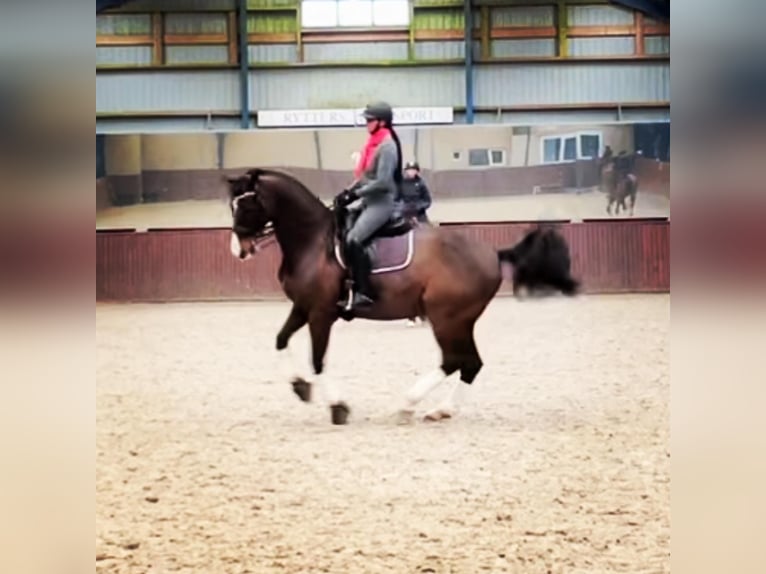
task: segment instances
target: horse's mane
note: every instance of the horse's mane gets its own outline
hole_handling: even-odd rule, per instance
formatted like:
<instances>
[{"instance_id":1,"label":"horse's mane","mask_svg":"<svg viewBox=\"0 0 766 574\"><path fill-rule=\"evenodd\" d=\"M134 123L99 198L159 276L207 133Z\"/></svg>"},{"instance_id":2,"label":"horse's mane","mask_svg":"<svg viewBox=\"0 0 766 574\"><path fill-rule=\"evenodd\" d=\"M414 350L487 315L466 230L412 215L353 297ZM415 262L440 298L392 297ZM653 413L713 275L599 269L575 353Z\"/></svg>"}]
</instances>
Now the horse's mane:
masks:
<instances>
[{"instance_id":1,"label":"horse's mane","mask_svg":"<svg viewBox=\"0 0 766 574\"><path fill-rule=\"evenodd\" d=\"M334 211L334 206L329 207L314 193L309 188L293 175L279 170L263 168L253 168L247 171L253 190L261 176L271 176L288 181L305 194L306 199L313 202L317 207L321 207L324 215L328 215L329 223L325 240L328 256L334 256L334 244L337 234L337 222Z\"/></svg>"},{"instance_id":2,"label":"horse's mane","mask_svg":"<svg viewBox=\"0 0 766 574\"><path fill-rule=\"evenodd\" d=\"M247 175L250 175L251 183L254 186L262 176L267 175L286 180L297 187L309 197L315 200L317 204L327 209L327 207L317 195L315 194L304 184L294 176L288 173L281 171L272 169L260 168L255 168L248 170Z\"/></svg>"}]
</instances>

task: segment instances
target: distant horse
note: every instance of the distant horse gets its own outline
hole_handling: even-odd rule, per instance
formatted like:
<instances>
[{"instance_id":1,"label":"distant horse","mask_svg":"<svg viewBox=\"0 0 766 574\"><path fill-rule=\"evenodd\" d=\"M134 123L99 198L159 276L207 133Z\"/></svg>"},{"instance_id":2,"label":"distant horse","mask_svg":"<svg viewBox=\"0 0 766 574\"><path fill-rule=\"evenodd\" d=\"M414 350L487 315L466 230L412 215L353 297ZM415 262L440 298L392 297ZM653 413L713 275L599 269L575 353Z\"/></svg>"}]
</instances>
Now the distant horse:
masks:
<instances>
[{"instance_id":1,"label":"distant horse","mask_svg":"<svg viewBox=\"0 0 766 574\"><path fill-rule=\"evenodd\" d=\"M487 245L430 225L413 227L403 219L389 221L368 244L372 265L372 287L376 291L375 304L351 316L340 304L346 292L347 273L339 245L345 229L345 209L329 208L294 177L276 171L253 168L242 176L227 178L232 220L231 250L234 256L244 261L257 251L260 239L274 234L284 256L277 275L285 294L292 302L292 309L276 337L276 351L285 351L293 334L308 323L311 340L313 371L330 409L332 424L345 424L350 411L335 385L324 372L324 361L332 326L337 319L401 320L416 316L426 316L442 353L441 365L417 381L407 393L399 414L403 422L411 420L417 403L453 373L459 371L462 384L457 382L445 402L425 415L427 421L455 416L464 387L473 383L483 365L474 340L474 325L498 290L502 282L501 263L506 262L527 269L518 279L530 289L545 288L559 289L570 295L576 294L578 282L570 277L567 244L554 230L535 230L514 248L498 251ZM310 401L312 385L299 375L292 382L294 392L304 401ZM355 349L353 353L364 354L366 349Z\"/></svg>"},{"instance_id":2,"label":"distant horse","mask_svg":"<svg viewBox=\"0 0 766 574\"><path fill-rule=\"evenodd\" d=\"M602 158L601 169L601 189L606 192L608 201L606 210L608 214L612 216L612 205L616 204L614 214L618 215L621 207L632 216L634 214L634 210L638 188L638 178L633 172L633 162L636 156L629 156L622 151L617 157ZM630 200L629 209L626 203L626 199Z\"/></svg>"}]
</instances>

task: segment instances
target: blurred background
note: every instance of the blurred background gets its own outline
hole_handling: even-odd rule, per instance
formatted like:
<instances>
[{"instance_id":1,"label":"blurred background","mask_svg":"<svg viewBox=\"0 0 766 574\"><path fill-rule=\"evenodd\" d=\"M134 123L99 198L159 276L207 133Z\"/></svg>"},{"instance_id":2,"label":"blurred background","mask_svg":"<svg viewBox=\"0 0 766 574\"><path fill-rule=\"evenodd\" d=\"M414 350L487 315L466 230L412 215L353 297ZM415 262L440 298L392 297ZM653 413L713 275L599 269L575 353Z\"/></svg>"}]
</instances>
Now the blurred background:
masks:
<instances>
[{"instance_id":1,"label":"blurred background","mask_svg":"<svg viewBox=\"0 0 766 574\"><path fill-rule=\"evenodd\" d=\"M382 99L393 106L406 161L416 160L434 201L427 215L437 224L452 226L494 243L509 242L529 222L555 221L577 234L574 259L594 290L667 290L670 204L670 32L668 3L627 1L278 0L99 1L96 20L96 212L99 300L280 294L273 277L279 256L266 249L257 271L221 270L220 249L230 218L221 176L257 166L290 171L326 202L352 180L353 159L367 137L358 112L368 103ZM607 213L609 191L603 182L601 158L606 152L626 158L626 173L639 181L633 209ZM195 267L180 264L194 241ZM154 279L158 269L172 269L172 278ZM152 274L127 261L140 261ZM592 255L605 250L600 263Z\"/></svg>"}]
</instances>

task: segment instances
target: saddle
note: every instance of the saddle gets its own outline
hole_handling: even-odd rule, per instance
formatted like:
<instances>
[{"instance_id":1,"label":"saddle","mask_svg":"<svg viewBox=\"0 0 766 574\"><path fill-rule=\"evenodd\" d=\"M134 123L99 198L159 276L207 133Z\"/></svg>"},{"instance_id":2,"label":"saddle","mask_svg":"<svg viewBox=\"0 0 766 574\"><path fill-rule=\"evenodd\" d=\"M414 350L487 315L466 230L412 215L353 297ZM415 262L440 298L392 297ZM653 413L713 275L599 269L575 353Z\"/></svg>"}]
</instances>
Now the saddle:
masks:
<instances>
[{"instance_id":1,"label":"saddle","mask_svg":"<svg viewBox=\"0 0 766 574\"><path fill-rule=\"evenodd\" d=\"M370 239L370 243L377 238L386 237L396 237L404 234L413 229L413 225L410 219L404 217L404 216L398 214L393 216L377 231L373 235Z\"/></svg>"},{"instance_id":2,"label":"saddle","mask_svg":"<svg viewBox=\"0 0 766 574\"><path fill-rule=\"evenodd\" d=\"M391 238L403 235L412 230L414 225L411 219L398 212L396 212L393 216L377 230L366 242L367 247L374 243L376 239L383 238ZM337 240L343 245L346 235L349 229L349 215L348 210L344 207L335 206L336 218Z\"/></svg>"},{"instance_id":3,"label":"saddle","mask_svg":"<svg viewBox=\"0 0 766 574\"><path fill-rule=\"evenodd\" d=\"M364 247L370 266L370 272L374 275L402 270L408 266L412 259L414 252L414 232L415 222L399 213L396 213L384 224L365 242ZM336 207L336 220L335 255L338 262L343 268L347 269L345 258L345 238L350 226L347 209Z\"/></svg>"}]
</instances>

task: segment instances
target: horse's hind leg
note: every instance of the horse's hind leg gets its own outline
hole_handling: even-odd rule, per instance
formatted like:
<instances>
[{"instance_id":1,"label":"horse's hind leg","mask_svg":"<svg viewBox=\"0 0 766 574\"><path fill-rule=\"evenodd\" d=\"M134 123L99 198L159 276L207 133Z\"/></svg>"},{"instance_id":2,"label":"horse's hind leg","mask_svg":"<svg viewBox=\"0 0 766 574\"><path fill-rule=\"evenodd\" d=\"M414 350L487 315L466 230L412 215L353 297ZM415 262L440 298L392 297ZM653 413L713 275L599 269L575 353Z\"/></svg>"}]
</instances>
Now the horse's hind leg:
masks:
<instances>
[{"instance_id":1,"label":"horse's hind leg","mask_svg":"<svg viewBox=\"0 0 766 574\"><path fill-rule=\"evenodd\" d=\"M439 406L425 414L424 419L430 421L436 421L456 416L464 400L464 394L470 384L471 385L482 368L483 364L474 340L473 325L471 325L466 335L453 346L454 356L452 360L455 364L459 364L460 379L453 382L451 390Z\"/></svg>"},{"instance_id":2,"label":"horse's hind leg","mask_svg":"<svg viewBox=\"0 0 766 574\"><path fill-rule=\"evenodd\" d=\"M425 414L426 420L438 420L454 416L457 412L465 389L463 384L471 384L482 367L482 362L478 354L473 337L473 320L469 323L457 323L452 319L434 318L432 322L434 333L442 352L442 363L440 367L420 378L405 395L406 405L400 412L401 421L409 421L414 413L415 406L428 394L457 371L461 373L460 380L451 390L446 400L439 407Z\"/></svg>"},{"instance_id":3,"label":"horse's hind leg","mask_svg":"<svg viewBox=\"0 0 766 574\"><path fill-rule=\"evenodd\" d=\"M444 361L440 367L431 371L420 378L405 394L405 405L399 410L399 419L401 423L407 423L411 422L417 404L421 401L432 391L451 375L458 370L458 366L446 364Z\"/></svg>"},{"instance_id":4,"label":"horse's hind leg","mask_svg":"<svg viewBox=\"0 0 766 574\"><path fill-rule=\"evenodd\" d=\"M445 321L441 319L431 320L433 330L442 352L442 364L437 368L421 377L405 394L405 405L399 410L399 419L401 423L407 423L411 421L417 404L423 400L426 396L454 373L460 369L460 364L455 358L456 352L453 348L453 341L449 335L449 329L445 328Z\"/></svg>"}]
</instances>

